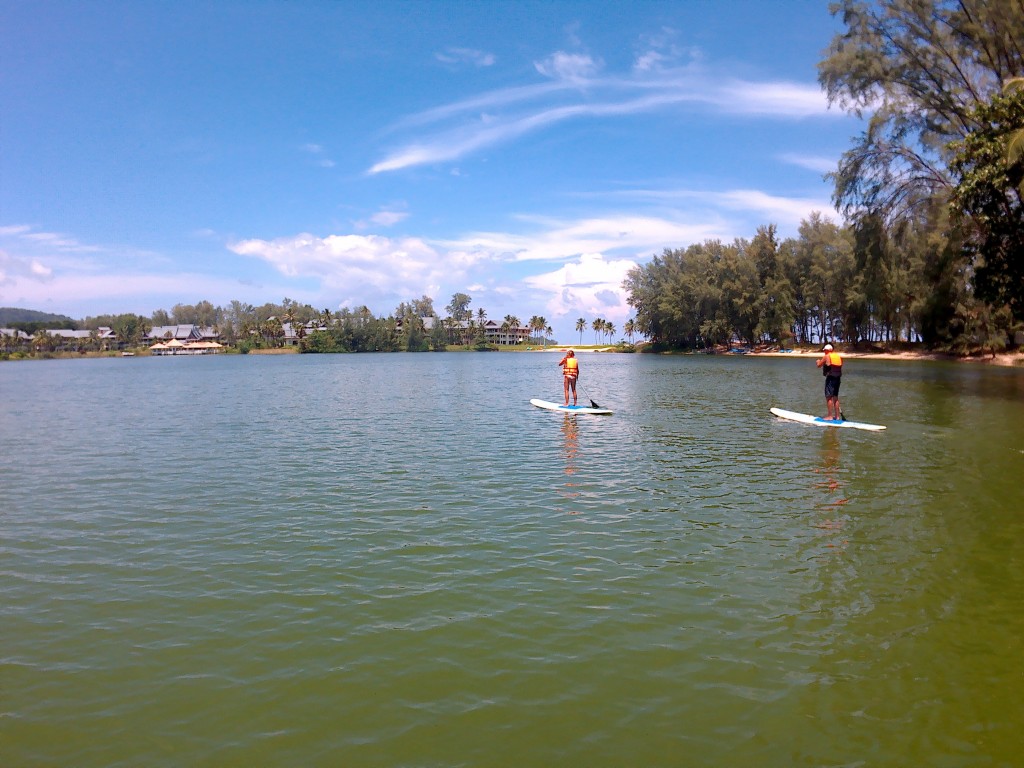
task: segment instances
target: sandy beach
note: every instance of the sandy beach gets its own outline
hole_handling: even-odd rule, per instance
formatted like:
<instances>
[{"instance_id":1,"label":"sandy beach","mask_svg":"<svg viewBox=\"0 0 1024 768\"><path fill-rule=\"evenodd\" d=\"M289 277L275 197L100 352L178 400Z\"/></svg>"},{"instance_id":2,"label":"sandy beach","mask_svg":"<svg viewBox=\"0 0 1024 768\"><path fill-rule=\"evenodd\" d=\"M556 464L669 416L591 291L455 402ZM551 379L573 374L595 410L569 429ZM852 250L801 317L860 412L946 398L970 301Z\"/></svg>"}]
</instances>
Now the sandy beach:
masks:
<instances>
[{"instance_id":1,"label":"sandy beach","mask_svg":"<svg viewBox=\"0 0 1024 768\"><path fill-rule=\"evenodd\" d=\"M861 359L902 360L906 361L923 360L945 361L995 365L1011 367L1024 365L1024 352L998 353L994 356L990 354L969 357L923 351L899 351L865 352L854 350L844 350L840 344L837 350L844 358ZM820 357L822 353L816 350L795 350L783 352L776 350L765 350L763 351L751 351L745 354L756 356L781 357L802 357L814 359Z\"/></svg>"},{"instance_id":2,"label":"sandy beach","mask_svg":"<svg viewBox=\"0 0 1024 768\"><path fill-rule=\"evenodd\" d=\"M864 351L845 349L839 344L838 351L844 358L857 359L871 359L905 361L916 361L925 360L959 362L1010 367L1024 367L1024 351L998 353L994 356L990 354L970 356L963 356L920 350L876 351ZM816 359L822 354L819 349L795 349L783 351L768 348L752 350L740 353L727 351L723 348L716 350L714 354L763 357L794 357ZM558 352L563 354L572 349L576 354L591 352L609 353L617 351L614 346L595 347L591 346L559 345L533 350L540 352Z\"/></svg>"}]
</instances>

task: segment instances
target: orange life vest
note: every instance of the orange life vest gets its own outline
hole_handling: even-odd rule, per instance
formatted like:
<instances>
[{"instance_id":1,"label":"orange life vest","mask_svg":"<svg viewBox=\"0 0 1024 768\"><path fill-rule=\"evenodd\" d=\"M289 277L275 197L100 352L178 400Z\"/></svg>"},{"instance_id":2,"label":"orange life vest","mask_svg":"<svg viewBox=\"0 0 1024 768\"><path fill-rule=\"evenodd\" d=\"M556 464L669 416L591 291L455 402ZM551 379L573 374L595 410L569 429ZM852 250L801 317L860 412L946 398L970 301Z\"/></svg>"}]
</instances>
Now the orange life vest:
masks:
<instances>
[{"instance_id":1,"label":"orange life vest","mask_svg":"<svg viewBox=\"0 0 1024 768\"><path fill-rule=\"evenodd\" d=\"M578 360L574 357L565 359L564 366L564 376L578 377Z\"/></svg>"},{"instance_id":2,"label":"orange life vest","mask_svg":"<svg viewBox=\"0 0 1024 768\"><path fill-rule=\"evenodd\" d=\"M842 374L842 357L837 353L833 351L825 354L823 369L823 375L827 377L839 378Z\"/></svg>"}]
</instances>

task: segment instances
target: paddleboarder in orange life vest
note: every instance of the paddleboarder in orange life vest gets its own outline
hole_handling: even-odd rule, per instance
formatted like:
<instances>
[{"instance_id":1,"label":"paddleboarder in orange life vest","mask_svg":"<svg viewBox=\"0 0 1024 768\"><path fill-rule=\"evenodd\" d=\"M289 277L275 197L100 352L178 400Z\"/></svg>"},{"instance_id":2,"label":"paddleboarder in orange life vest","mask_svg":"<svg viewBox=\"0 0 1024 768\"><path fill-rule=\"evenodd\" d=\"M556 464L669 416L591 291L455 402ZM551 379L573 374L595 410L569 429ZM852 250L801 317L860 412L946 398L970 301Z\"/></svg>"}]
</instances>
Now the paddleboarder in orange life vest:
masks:
<instances>
[{"instance_id":1,"label":"paddleboarder in orange life vest","mask_svg":"<svg viewBox=\"0 0 1024 768\"><path fill-rule=\"evenodd\" d=\"M842 369L842 358L834 349L833 344L826 344L823 348L823 356L816 363L817 367L822 368L825 379L825 394L827 414L826 420L842 420L842 414L839 397Z\"/></svg>"},{"instance_id":2,"label":"paddleboarder in orange life vest","mask_svg":"<svg viewBox=\"0 0 1024 768\"><path fill-rule=\"evenodd\" d=\"M576 385L579 374L579 364L575 357L573 350L568 350L565 355L559 363L563 370L564 397L566 406L569 406L569 393L571 388L574 407L577 403L577 398Z\"/></svg>"}]
</instances>

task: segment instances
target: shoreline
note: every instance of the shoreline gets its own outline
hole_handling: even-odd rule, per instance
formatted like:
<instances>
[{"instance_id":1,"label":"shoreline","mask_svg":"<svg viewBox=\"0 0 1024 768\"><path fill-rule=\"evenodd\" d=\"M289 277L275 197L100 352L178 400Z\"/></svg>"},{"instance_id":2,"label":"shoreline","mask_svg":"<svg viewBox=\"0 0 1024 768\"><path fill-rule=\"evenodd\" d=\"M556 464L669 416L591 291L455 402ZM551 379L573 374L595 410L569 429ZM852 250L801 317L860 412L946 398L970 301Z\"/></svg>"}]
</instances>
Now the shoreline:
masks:
<instances>
[{"instance_id":1,"label":"shoreline","mask_svg":"<svg viewBox=\"0 0 1024 768\"><path fill-rule=\"evenodd\" d=\"M951 362L1024 369L1024 348L1012 352L967 356L921 350L872 351L847 350L840 348L839 352L844 358L874 360ZM710 355L736 357L771 357L817 359L822 353L817 349L793 349L784 351L774 348L767 348L733 351L721 347L711 351L696 350L690 351L666 351L653 354L674 355ZM546 347L531 349L514 348L494 350L499 352L554 353L563 354L570 349L577 354L591 353L606 354L621 353L614 345L551 345ZM0 362L13 362L25 360L62 359L89 359L122 357L120 352L73 352L55 352L42 356L34 356L0 358ZM298 348L252 349L246 354L253 355L299 354ZM149 357L148 349L138 349L132 357ZM240 354L237 350L226 349L220 354L233 355ZM450 349L451 352L471 352L471 349ZM636 352L643 355L642 345L638 345ZM352 354L374 354L370 353L347 353Z\"/></svg>"},{"instance_id":2,"label":"shoreline","mask_svg":"<svg viewBox=\"0 0 1024 768\"><path fill-rule=\"evenodd\" d=\"M838 352L845 358L854 359L868 359L906 361L926 361L968 363L1009 367L1024 367L1024 352L1019 351L973 356L959 356L951 354L925 351L905 351L862 352L855 350L846 351L840 348ZM761 357L794 357L816 359L823 353L817 350L795 350L783 352L776 350L752 351L743 354Z\"/></svg>"},{"instance_id":3,"label":"shoreline","mask_svg":"<svg viewBox=\"0 0 1024 768\"><path fill-rule=\"evenodd\" d=\"M1024 350L991 354L964 356L924 350L862 351L854 349L843 349L841 344L839 351L843 358L876 360L949 362L1024 368ZM817 359L823 353L818 349L792 349L783 351L778 349L755 349L739 352L719 348L710 353L702 351L673 352L669 351L657 354L708 354L738 357L742 356ZM538 352L565 352L572 349L576 354L591 352L604 353L614 353L618 350L613 346L596 347L592 346L561 345L534 350Z\"/></svg>"}]
</instances>

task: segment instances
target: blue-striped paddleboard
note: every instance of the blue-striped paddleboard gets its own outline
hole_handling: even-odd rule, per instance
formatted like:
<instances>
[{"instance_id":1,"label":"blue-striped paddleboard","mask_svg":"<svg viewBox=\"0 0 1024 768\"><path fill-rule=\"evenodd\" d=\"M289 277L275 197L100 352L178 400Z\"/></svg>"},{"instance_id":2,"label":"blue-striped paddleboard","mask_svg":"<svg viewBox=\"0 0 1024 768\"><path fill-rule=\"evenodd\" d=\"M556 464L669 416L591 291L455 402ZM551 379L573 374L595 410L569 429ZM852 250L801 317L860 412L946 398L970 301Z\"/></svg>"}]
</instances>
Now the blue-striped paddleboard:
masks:
<instances>
[{"instance_id":1,"label":"blue-striped paddleboard","mask_svg":"<svg viewBox=\"0 0 1024 768\"><path fill-rule=\"evenodd\" d=\"M540 408L567 413L580 414L610 415L614 412L608 409L576 405L565 405L539 399L531 399L530 403L535 406Z\"/></svg>"},{"instance_id":2,"label":"blue-striped paddleboard","mask_svg":"<svg viewBox=\"0 0 1024 768\"><path fill-rule=\"evenodd\" d=\"M786 410L772 406L769 411L779 418L817 426L848 428L875 431L885 430L886 426L843 420L830 420L806 414Z\"/></svg>"}]
</instances>

